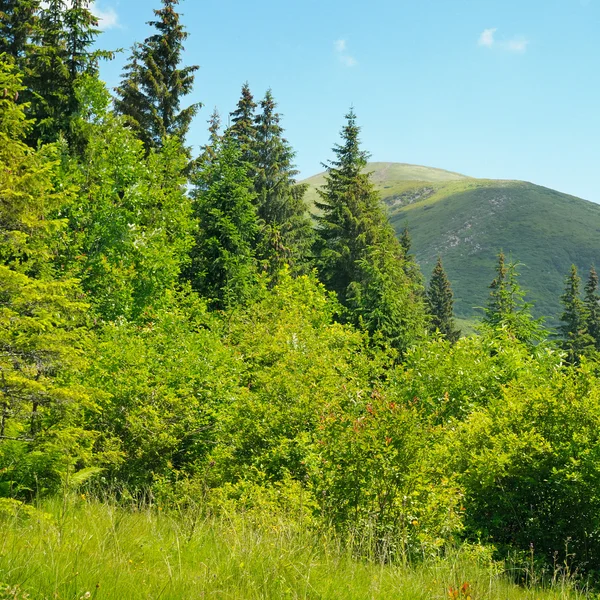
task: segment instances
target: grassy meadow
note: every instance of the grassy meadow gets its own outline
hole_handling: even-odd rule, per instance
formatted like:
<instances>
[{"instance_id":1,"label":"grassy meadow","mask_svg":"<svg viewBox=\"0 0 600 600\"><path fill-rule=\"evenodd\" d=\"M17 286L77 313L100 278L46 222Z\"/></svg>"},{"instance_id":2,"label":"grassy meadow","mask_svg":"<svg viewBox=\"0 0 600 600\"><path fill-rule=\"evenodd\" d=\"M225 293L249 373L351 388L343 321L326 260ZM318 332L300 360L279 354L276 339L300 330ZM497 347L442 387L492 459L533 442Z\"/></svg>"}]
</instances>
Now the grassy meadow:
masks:
<instances>
[{"instance_id":1,"label":"grassy meadow","mask_svg":"<svg viewBox=\"0 0 600 600\"><path fill-rule=\"evenodd\" d=\"M91 598L101 600L174 600L207 598L234 599L337 599L344 600L441 599L539 600L592 598L583 591L577 591L563 569L558 569L545 584L526 568L515 570L491 560L487 549L466 546L428 557L418 564L381 564L374 561L356 559L335 536L309 531L284 518L258 514L209 516L199 510L189 509L182 513L166 515L157 506L140 509L126 509L107 502L91 501L82 495L43 502L35 509L3 501L0 544L0 599L5 600L75 600ZM522 582L519 587L513 583L516 578Z\"/></svg>"}]
</instances>

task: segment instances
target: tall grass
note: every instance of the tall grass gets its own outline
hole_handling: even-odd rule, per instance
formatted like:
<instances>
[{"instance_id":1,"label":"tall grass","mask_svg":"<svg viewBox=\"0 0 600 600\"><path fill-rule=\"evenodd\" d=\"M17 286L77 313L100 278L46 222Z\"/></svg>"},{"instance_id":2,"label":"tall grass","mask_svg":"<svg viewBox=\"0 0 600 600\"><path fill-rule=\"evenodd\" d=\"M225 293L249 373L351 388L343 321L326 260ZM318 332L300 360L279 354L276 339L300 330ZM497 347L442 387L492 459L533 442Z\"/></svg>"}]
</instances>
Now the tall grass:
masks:
<instances>
[{"instance_id":1,"label":"tall grass","mask_svg":"<svg viewBox=\"0 0 600 600\"><path fill-rule=\"evenodd\" d=\"M303 530L281 518L234 515L207 518L191 511L177 516L166 516L156 509L126 510L108 502L90 501L80 497L76 499L46 501L28 515L22 510L5 507L0 513L0 582L7 584L0 593L0 599L61 600L95 599L99 600L252 599L332 599L354 600L377 599L441 599L456 598L518 600L574 599L592 597L572 589L566 578L558 580L552 589L518 587L512 584L500 566L489 559L486 553L465 547L415 565L381 565L354 560L334 536L317 535Z\"/></svg>"}]
</instances>

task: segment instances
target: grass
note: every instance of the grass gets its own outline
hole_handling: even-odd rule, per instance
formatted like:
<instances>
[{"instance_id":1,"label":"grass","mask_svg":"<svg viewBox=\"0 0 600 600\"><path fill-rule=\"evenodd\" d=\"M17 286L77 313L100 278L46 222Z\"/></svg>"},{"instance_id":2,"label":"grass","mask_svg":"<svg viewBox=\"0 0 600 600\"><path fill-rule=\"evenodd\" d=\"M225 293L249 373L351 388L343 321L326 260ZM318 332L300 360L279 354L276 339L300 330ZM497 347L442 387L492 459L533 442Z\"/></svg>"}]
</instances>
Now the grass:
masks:
<instances>
[{"instance_id":1,"label":"grass","mask_svg":"<svg viewBox=\"0 0 600 600\"><path fill-rule=\"evenodd\" d=\"M520 284L527 292L527 299L534 303L534 316L547 316L549 326L556 326L561 312L560 297L571 265L575 263L584 279L592 263L600 267L600 249L597 240L600 229L600 205L526 182L473 179L440 170L392 163L370 163L367 169L374 172L373 179L389 209L390 219L398 232L407 224L412 236L414 252L426 279L430 276L438 255L441 255L455 294L455 312L459 317L469 320L482 317L479 308L485 305L489 292L488 286L493 279L497 253L502 250L514 260L522 264ZM306 181L318 186L323 176L316 176ZM311 189L308 195L309 202L317 193Z\"/></svg>"},{"instance_id":2,"label":"grass","mask_svg":"<svg viewBox=\"0 0 600 600\"><path fill-rule=\"evenodd\" d=\"M245 600L260 599L335 599L346 600L441 599L456 598L518 600L578 599L592 597L573 590L566 579L559 580L552 589L520 587L513 585L498 564L489 560L486 552L467 548L457 549L443 558L430 558L416 565L385 565L356 561L334 538L312 534L279 518L236 515L218 518L201 518L193 511L173 518L154 509L130 510L77 497L66 501L56 500L43 503L37 512L28 516L5 510L0 525L0 581L20 590L12 595L0 591L0 599L61 600L95 599L100 600L163 600L211 598Z\"/></svg>"}]
</instances>

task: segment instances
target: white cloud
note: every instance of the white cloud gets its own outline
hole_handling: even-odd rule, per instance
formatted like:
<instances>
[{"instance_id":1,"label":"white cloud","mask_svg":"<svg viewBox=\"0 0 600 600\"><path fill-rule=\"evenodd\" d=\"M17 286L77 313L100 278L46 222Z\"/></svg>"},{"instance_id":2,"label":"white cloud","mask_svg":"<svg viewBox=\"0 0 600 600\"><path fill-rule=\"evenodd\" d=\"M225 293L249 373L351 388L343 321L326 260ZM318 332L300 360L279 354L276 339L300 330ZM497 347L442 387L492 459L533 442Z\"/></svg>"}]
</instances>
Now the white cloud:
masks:
<instances>
[{"instance_id":1,"label":"white cloud","mask_svg":"<svg viewBox=\"0 0 600 600\"><path fill-rule=\"evenodd\" d=\"M497 40L496 37L497 28L490 28L484 30L481 34L478 41L478 45L487 48L497 48L501 50L516 53L525 53L530 41L523 37L517 37L507 40Z\"/></svg>"},{"instance_id":2,"label":"white cloud","mask_svg":"<svg viewBox=\"0 0 600 600\"><path fill-rule=\"evenodd\" d=\"M346 49L347 44L346 40L342 39L339 39L334 42L334 45L336 52L340 53L345 51Z\"/></svg>"},{"instance_id":3,"label":"white cloud","mask_svg":"<svg viewBox=\"0 0 600 600\"><path fill-rule=\"evenodd\" d=\"M355 58L347 52L347 43L345 39L339 39L334 42L334 48L337 55L341 63L345 66L350 68L355 66L358 64Z\"/></svg>"},{"instance_id":4,"label":"white cloud","mask_svg":"<svg viewBox=\"0 0 600 600\"><path fill-rule=\"evenodd\" d=\"M494 46L495 42L495 32L498 30L495 28L491 28L489 29L485 29L481 34L478 42L480 46L489 47Z\"/></svg>"},{"instance_id":5,"label":"white cloud","mask_svg":"<svg viewBox=\"0 0 600 600\"><path fill-rule=\"evenodd\" d=\"M120 26L118 15L114 8L110 7L103 9L94 3L91 7L92 12L99 20L99 27L101 30L105 30L113 28L120 28ZM43 10L46 10L49 5L47 0L42 0L39 7ZM72 8L72 0L66 0L65 4L68 8Z\"/></svg>"},{"instance_id":6,"label":"white cloud","mask_svg":"<svg viewBox=\"0 0 600 600\"><path fill-rule=\"evenodd\" d=\"M99 21L99 28L103 30L114 28L119 28L120 26L118 15L114 8L110 7L103 9L99 7L95 6L93 9L93 13L98 17Z\"/></svg>"},{"instance_id":7,"label":"white cloud","mask_svg":"<svg viewBox=\"0 0 600 600\"><path fill-rule=\"evenodd\" d=\"M509 40L506 44L506 49L512 52L521 53L525 53L529 44L529 41L523 38L514 38L516 39Z\"/></svg>"}]
</instances>

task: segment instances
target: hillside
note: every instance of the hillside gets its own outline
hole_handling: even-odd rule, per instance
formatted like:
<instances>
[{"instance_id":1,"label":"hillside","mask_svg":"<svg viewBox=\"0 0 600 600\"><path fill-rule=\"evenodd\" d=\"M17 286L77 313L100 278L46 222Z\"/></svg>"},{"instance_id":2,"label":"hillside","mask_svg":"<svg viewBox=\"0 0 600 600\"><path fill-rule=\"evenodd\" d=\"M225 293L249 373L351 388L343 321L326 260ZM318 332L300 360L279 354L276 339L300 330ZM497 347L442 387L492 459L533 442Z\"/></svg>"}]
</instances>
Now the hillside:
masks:
<instances>
[{"instance_id":1,"label":"hillside","mask_svg":"<svg viewBox=\"0 0 600 600\"><path fill-rule=\"evenodd\" d=\"M577 264L584 279L592 262L600 266L600 205L529 183L517 181L480 180L437 169L394 163L370 163L367 167L389 210L390 218L397 232L408 224L413 240L413 250L425 276L429 277L437 256L441 255L455 292L457 316L468 319L479 316L488 294L488 286L494 275L495 257L500 249L520 263L521 284L528 292L528 299L535 303L534 314L547 316L549 325L557 324L564 278L572 263ZM315 187L323 182L323 173L305 180L312 186L307 197L311 203L316 197Z\"/></svg>"}]
</instances>

